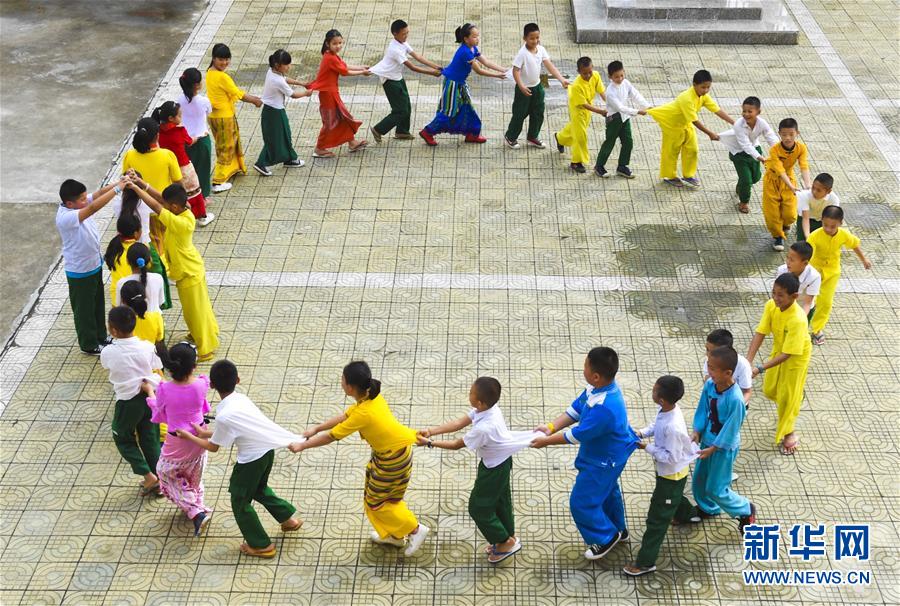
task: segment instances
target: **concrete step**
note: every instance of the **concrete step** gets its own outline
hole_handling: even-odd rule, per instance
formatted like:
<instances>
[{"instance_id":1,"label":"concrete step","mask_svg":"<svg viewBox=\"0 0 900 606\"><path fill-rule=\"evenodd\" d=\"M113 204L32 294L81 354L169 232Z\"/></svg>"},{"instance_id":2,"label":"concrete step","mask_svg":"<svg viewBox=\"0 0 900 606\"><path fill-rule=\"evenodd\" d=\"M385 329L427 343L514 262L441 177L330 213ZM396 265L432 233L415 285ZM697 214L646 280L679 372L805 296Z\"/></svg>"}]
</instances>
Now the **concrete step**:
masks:
<instances>
[{"instance_id":1,"label":"concrete step","mask_svg":"<svg viewBox=\"0 0 900 606\"><path fill-rule=\"evenodd\" d=\"M760 20L762 16L762 4L760 0L729 0L723 3L711 0L607 0L607 17L611 19L693 20Z\"/></svg>"}]
</instances>

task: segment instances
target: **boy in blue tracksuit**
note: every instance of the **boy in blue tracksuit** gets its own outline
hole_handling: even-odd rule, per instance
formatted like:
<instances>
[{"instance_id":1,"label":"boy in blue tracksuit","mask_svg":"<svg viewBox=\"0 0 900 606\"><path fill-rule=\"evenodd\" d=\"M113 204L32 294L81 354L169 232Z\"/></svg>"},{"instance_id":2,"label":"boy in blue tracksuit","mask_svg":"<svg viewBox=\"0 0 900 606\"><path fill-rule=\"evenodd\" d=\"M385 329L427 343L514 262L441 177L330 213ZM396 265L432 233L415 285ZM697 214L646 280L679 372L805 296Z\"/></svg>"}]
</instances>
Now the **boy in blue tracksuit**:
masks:
<instances>
[{"instance_id":1,"label":"boy in blue tracksuit","mask_svg":"<svg viewBox=\"0 0 900 606\"><path fill-rule=\"evenodd\" d=\"M536 428L547 435L535 439L531 445L536 448L560 444L579 444L579 450L575 463L578 473L570 498L570 508L575 524L588 546L585 557L590 560L601 559L620 541L628 537L625 520L624 504L618 482L628 458L636 448L639 440L629 424L623 394L615 380L619 365L617 353L608 347L596 347L589 352L584 363L584 377L588 384L585 389L566 411L549 424Z\"/></svg>"}]
</instances>

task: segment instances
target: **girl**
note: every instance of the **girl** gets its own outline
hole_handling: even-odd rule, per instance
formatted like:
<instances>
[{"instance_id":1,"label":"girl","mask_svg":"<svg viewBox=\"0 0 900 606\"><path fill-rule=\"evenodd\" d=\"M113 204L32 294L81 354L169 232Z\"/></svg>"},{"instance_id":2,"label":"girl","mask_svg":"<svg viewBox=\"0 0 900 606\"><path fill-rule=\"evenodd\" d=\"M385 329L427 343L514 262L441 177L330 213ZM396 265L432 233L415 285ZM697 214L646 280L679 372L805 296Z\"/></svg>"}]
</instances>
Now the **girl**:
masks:
<instances>
[{"instance_id":1,"label":"girl","mask_svg":"<svg viewBox=\"0 0 900 606\"><path fill-rule=\"evenodd\" d=\"M139 281L131 280L120 284L119 296L123 305L132 309L137 317L135 328L133 332L134 336L151 343L156 346L158 354L163 360L164 348L164 325L161 313L149 311L149 303L144 285Z\"/></svg>"},{"instance_id":2,"label":"girl","mask_svg":"<svg viewBox=\"0 0 900 606\"><path fill-rule=\"evenodd\" d=\"M117 220L117 235L110 241L104 256L104 260L110 271L110 301L116 302L117 284L119 280L129 275L131 271L125 255L131 246L137 242L142 234L140 219L134 214L121 214Z\"/></svg>"},{"instance_id":3,"label":"girl","mask_svg":"<svg viewBox=\"0 0 900 606\"><path fill-rule=\"evenodd\" d=\"M186 148L186 152L197 174L203 198L208 199L211 193L212 146L207 127L207 118L212 111L212 107L208 98L200 93L202 86L202 73L196 68L187 68L179 79L179 84L183 92L177 101L182 110L182 118L183 124L194 143Z\"/></svg>"},{"instance_id":4,"label":"girl","mask_svg":"<svg viewBox=\"0 0 900 606\"><path fill-rule=\"evenodd\" d=\"M273 175L267 167L281 162L286 167L302 167L305 163L298 156L292 146L292 138L289 121L285 108L285 99L290 98L299 98L311 96L312 90L294 92L290 85L302 85L302 83L286 76L290 68L292 59L287 51L279 49L269 57L269 67L262 95L263 107L261 115L261 127L263 139L263 147L254 168L257 172L266 177Z\"/></svg>"},{"instance_id":5,"label":"girl","mask_svg":"<svg viewBox=\"0 0 900 606\"><path fill-rule=\"evenodd\" d=\"M460 44L450 64L441 70L445 79L437 112L434 119L419 134L429 147L438 145L433 135L444 132L465 135L465 141L472 143L484 143L487 139L481 135L481 122L472 105L468 87L466 81L472 70L483 76L505 79L507 69L491 62L482 55L477 46L480 36L479 31L473 24L467 23L455 30L456 43Z\"/></svg>"},{"instance_id":6,"label":"girl","mask_svg":"<svg viewBox=\"0 0 900 606\"><path fill-rule=\"evenodd\" d=\"M183 176L182 183L188 195L189 204L198 224L203 227L211 223L215 216L206 212L205 199L201 190L198 176L185 149L196 141L189 135L187 130L182 124L182 111L179 104L171 101L167 101L153 111L152 117L160 123L159 146L172 151L175 155Z\"/></svg>"},{"instance_id":7,"label":"girl","mask_svg":"<svg viewBox=\"0 0 900 606\"><path fill-rule=\"evenodd\" d=\"M216 163L212 181L212 193L228 191L233 185L227 181L237 173L246 173L238 123L235 113L235 105L238 100L254 104L257 108L262 105L261 99L238 88L230 76L225 71L231 63L231 53L229 47L222 43L216 43L212 50L212 60L207 72L207 92L213 109L208 118L209 127L215 139L216 153Z\"/></svg>"},{"instance_id":8,"label":"girl","mask_svg":"<svg viewBox=\"0 0 900 606\"><path fill-rule=\"evenodd\" d=\"M121 278L116 286L115 296L112 300L114 306L119 305L122 298L120 293L124 285L131 281L139 281L144 288L149 312L160 313L164 299L163 277L156 273L151 273L153 261L149 247L141 242L136 242L128 248L126 255L126 261L132 273Z\"/></svg>"},{"instance_id":9,"label":"girl","mask_svg":"<svg viewBox=\"0 0 900 606\"><path fill-rule=\"evenodd\" d=\"M328 444L357 432L372 448L372 455L366 469L364 508L368 519L375 529L371 534L371 540L380 544L403 546L407 537L409 541L404 554L410 556L420 548L430 530L419 522L403 500L412 469L412 446L417 440L415 431L401 424L394 416L381 393L381 382L372 378L370 367L363 361L355 361L344 367L342 378L342 387L345 393L356 401L344 413L306 430L303 434L307 441L291 446L291 451L296 452Z\"/></svg>"},{"instance_id":10,"label":"girl","mask_svg":"<svg viewBox=\"0 0 900 606\"><path fill-rule=\"evenodd\" d=\"M164 366L172 376L173 382L162 382L156 390L147 382L142 385L148 396L147 403L152 412L151 422L166 423L169 436L174 436L178 430L194 433L192 424L205 425L204 414L211 410L205 395L210 388L210 381L204 374L194 378L197 359L196 349L190 343L182 342L173 346L164 357ZM162 493L170 500L183 510L194 526L194 536L199 536L202 529L210 520L212 510L203 503L204 491L202 477L207 459L207 450L186 439L166 439L156 468Z\"/></svg>"},{"instance_id":11,"label":"girl","mask_svg":"<svg viewBox=\"0 0 900 606\"><path fill-rule=\"evenodd\" d=\"M350 152L355 152L367 145L367 140L355 140L355 134L363 122L354 119L346 108L340 96L338 80L339 76L350 76L369 75L368 66L348 66L339 56L343 46L343 38L339 31L332 29L327 32L321 49L322 59L315 81L302 85L307 89L319 91L319 106L323 125L319 135L313 155L317 158L331 158L336 155L328 149L348 143Z\"/></svg>"}]
</instances>

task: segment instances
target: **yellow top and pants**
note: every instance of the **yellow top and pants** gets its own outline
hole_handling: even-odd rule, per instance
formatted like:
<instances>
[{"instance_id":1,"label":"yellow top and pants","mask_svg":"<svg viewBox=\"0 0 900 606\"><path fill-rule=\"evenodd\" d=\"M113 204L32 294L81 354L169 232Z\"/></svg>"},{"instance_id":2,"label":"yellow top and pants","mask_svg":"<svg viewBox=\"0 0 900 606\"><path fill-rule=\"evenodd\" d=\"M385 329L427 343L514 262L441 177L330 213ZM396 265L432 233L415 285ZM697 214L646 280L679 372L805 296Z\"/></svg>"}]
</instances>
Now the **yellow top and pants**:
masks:
<instances>
[{"instance_id":1,"label":"yellow top and pants","mask_svg":"<svg viewBox=\"0 0 900 606\"><path fill-rule=\"evenodd\" d=\"M677 164L679 156L681 156L683 178L694 178L697 174L699 149L694 122L698 120L699 110L703 107L714 113L720 111L720 106L707 94L700 97L692 86L678 95L673 101L647 110L648 114L660 125L662 132L662 142L660 156L660 178L665 179L677 179Z\"/></svg>"},{"instance_id":2,"label":"yellow top and pants","mask_svg":"<svg viewBox=\"0 0 900 606\"><path fill-rule=\"evenodd\" d=\"M792 150L785 149L782 143L775 144L770 150L763 181L762 200L762 209L767 229L773 238L785 238L785 233L797 220L797 202L796 195L781 178L782 174L787 174L792 184L796 187L797 183L794 174L794 165L798 163L801 170L809 170L807 145L797 140Z\"/></svg>"},{"instance_id":3,"label":"yellow top and pants","mask_svg":"<svg viewBox=\"0 0 900 606\"><path fill-rule=\"evenodd\" d=\"M841 248L856 249L860 244L860 239L841 227L833 237L828 235L822 228L816 230L811 233L807 241L813 248L813 255L809 263L820 273L822 282L819 294L816 299L815 311L811 321L811 329L814 334L822 331L829 320L841 271Z\"/></svg>"},{"instance_id":4,"label":"yellow top and pants","mask_svg":"<svg viewBox=\"0 0 900 606\"><path fill-rule=\"evenodd\" d=\"M602 95L605 91L599 72L593 72L590 79L586 80L579 75L568 87L568 104L570 120L561 131L556 134L558 144L572 148L571 163L576 164L584 164L590 161L587 142L588 136L588 128L590 124L593 112L583 108L583 104L592 104L596 95Z\"/></svg>"}]
</instances>

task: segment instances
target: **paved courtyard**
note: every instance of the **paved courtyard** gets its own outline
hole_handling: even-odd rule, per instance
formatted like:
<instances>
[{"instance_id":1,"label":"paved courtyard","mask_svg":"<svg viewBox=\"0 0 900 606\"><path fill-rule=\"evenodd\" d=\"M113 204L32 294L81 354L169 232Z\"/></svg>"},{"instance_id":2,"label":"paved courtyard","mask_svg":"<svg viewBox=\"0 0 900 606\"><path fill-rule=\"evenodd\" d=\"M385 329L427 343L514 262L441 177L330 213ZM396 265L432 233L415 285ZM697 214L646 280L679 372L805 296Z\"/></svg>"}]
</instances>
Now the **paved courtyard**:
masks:
<instances>
[{"instance_id":1,"label":"paved courtyard","mask_svg":"<svg viewBox=\"0 0 900 606\"><path fill-rule=\"evenodd\" d=\"M598 69L618 57L633 83L656 104L674 97L701 66L714 73L713 96L735 117L746 95L760 95L769 121L795 116L811 152L812 172L832 172L852 229L876 267L867 273L849 252L826 343L814 351L800 423L801 451L789 458L772 448L776 411L757 385L743 437L736 488L757 503L761 523L798 524L869 523L871 550L869 562L835 562L833 553L809 562L785 554L775 565L745 563L735 521L719 519L669 533L656 574L633 581L619 571L636 554L655 477L651 459L637 451L621 477L632 538L598 563L588 563L568 509L575 447L557 447L517 454L513 478L518 530L526 548L494 568L477 552L482 542L465 507L476 468L472 453L418 450L408 500L435 534L410 560L369 542L361 495L367 449L357 437L300 455L278 452L271 485L297 505L306 523L301 532L285 537L264 517L279 549L276 560L253 562L240 554L226 486L234 452L213 453L204 480L214 519L202 538L192 538L189 523L167 500L139 499L135 479L110 440L113 394L99 360L78 353L62 270L57 268L2 358L0 440L0 604L460 604L573 605L900 604L900 450L898 296L900 292L897 7L893 2L786 1L802 31L798 47L679 47L574 45L570 2L335 1L331 3L215 0L204 14L152 103L174 97L175 76L188 66L206 66L213 41L231 45L235 82L259 94L267 55L278 46L293 52L295 78L314 75L323 32L335 26L345 34L347 62L372 64L381 57L393 17L411 21L410 44L434 61L447 62L454 50L452 30L467 19L482 27L482 52L506 65L520 45L521 25L534 19L542 25L544 45L563 72L574 76L577 57L591 55ZM771 251L755 192L750 216L735 212L733 168L721 146L702 139L700 191L665 190L656 180L660 131L648 118L635 120L634 181L573 174L555 150L508 150L501 145L514 86L473 76L473 94L490 142L478 147L444 135L437 148L389 139L360 153L313 161L310 154L320 123L316 100L288 104L296 146L308 167L264 179L252 172L210 202L218 220L194 235L209 270L210 293L222 332L219 353L239 365L243 390L280 423L296 431L341 409L340 368L352 358L369 361L399 419L417 428L463 414L469 382L482 373L497 377L504 387L501 405L512 429L528 429L559 414L583 386L580 367L586 350L601 344L617 349L632 425L643 426L656 412L649 395L656 376L673 372L686 381L685 412L690 420L700 390L704 335L713 327L728 327L744 353L783 255ZM871 583L861 587L746 587L739 572L748 567L871 571ZM376 77L343 79L342 96L367 129L389 110ZM408 81L418 128L431 118L440 89L437 79L410 74ZM258 109L245 105L238 115L249 162L261 148ZM566 121L565 93L557 84L548 91L544 140ZM187 331L178 307L165 313L169 341L180 340ZM604 134L598 119L588 143L595 154ZM701 118L719 131L726 126L707 113Z\"/></svg>"}]
</instances>

